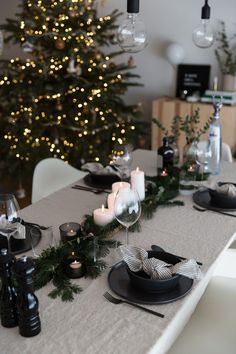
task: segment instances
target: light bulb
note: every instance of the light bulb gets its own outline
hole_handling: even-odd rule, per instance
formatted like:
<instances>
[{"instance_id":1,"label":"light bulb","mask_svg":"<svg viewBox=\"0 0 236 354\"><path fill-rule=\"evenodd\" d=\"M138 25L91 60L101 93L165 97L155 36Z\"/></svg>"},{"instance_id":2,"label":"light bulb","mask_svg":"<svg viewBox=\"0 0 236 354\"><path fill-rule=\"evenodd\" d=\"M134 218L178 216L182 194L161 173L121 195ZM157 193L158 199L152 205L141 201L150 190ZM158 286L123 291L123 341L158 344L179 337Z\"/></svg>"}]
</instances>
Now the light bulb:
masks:
<instances>
[{"instance_id":1,"label":"light bulb","mask_svg":"<svg viewBox=\"0 0 236 354\"><path fill-rule=\"evenodd\" d=\"M194 44L198 47L203 48L207 48L213 45L214 41L214 32L210 24L210 7L208 4L208 0L205 0L205 4L202 8L201 20L201 24L197 27L194 30L192 36Z\"/></svg>"},{"instance_id":2,"label":"light bulb","mask_svg":"<svg viewBox=\"0 0 236 354\"><path fill-rule=\"evenodd\" d=\"M201 24L193 30L193 41L196 46L202 48L207 48L212 46L214 42L214 33L209 20L205 19L203 19Z\"/></svg>"},{"instance_id":3,"label":"light bulb","mask_svg":"<svg viewBox=\"0 0 236 354\"><path fill-rule=\"evenodd\" d=\"M139 0L127 0L127 17L125 21L119 26L117 36L118 43L123 50L127 52L133 53L141 51L147 46L147 36L144 23L140 20L139 15Z\"/></svg>"}]
</instances>

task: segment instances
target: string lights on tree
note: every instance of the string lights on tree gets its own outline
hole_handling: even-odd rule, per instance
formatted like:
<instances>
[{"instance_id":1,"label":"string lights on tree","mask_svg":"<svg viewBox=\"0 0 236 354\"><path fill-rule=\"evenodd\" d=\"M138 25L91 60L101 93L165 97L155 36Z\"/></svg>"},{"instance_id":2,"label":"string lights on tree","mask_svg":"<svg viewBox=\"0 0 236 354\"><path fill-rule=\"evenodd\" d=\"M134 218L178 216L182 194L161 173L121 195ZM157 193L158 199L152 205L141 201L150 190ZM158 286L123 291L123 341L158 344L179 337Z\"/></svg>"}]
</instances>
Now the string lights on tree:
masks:
<instances>
[{"instance_id":1,"label":"string lights on tree","mask_svg":"<svg viewBox=\"0 0 236 354\"><path fill-rule=\"evenodd\" d=\"M11 42L20 43L23 51L28 55L27 59L14 58L8 61L0 61L0 71L4 74L0 78L1 95L0 104L2 112L0 146L2 159L7 160L12 172L20 168L25 171L27 166L32 169L38 161L46 157L56 157L68 162L77 167L84 161L96 161L107 163L113 147L117 143L123 144L135 138L135 122L139 114L137 106L125 104L121 97L129 86L135 86L140 83L131 81L138 76L130 72L131 67L129 63L118 63L115 59L121 52L104 53L100 47L110 46L114 43L114 39L117 28L116 22L120 14L117 10L106 16L102 17L97 16L95 0L36 0L22 0L22 12L13 19L7 21L0 29L5 31L5 42Z\"/></svg>"}]
</instances>

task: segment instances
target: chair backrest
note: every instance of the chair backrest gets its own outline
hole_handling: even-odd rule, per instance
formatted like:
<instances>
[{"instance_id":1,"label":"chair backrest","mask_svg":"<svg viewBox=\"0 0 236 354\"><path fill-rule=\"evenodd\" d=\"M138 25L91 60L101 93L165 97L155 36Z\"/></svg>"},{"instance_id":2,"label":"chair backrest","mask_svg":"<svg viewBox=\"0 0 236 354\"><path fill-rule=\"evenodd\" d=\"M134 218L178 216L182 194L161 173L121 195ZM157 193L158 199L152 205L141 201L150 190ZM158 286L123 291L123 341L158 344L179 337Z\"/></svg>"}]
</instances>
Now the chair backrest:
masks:
<instances>
[{"instance_id":1,"label":"chair backrest","mask_svg":"<svg viewBox=\"0 0 236 354\"><path fill-rule=\"evenodd\" d=\"M33 176L32 189L32 203L33 203L66 186L84 177L87 173L79 170L67 164L61 160L56 158L47 158L40 161L36 166L34 170Z\"/></svg>"},{"instance_id":2,"label":"chair backrest","mask_svg":"<svg viewBox=\"0 0 236 354\"><path fill-rule=\"evenodd\" d=\"M225 161L229 162L233 162L232 153L229 145L225 143L222 143L222 160ZM203 140L198 142L198 146L204 145L208 143L207 142L206 140Z\"/></svg>"}]
</instances>

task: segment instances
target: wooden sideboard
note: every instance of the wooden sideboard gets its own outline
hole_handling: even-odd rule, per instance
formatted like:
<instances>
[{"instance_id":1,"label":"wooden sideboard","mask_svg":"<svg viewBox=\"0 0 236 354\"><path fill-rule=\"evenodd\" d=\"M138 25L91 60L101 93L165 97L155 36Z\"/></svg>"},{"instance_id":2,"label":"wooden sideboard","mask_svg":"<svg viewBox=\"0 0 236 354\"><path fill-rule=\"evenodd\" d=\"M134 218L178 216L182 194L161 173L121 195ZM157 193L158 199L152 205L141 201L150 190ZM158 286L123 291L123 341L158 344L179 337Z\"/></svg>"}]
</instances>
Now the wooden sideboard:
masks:
<instances>
[{"instance_id":1,"label":"wooden sideboard","mask_svg":"<svg viewBox=\"0 0 236 354\"><path fill-rule=\"evenodd\" d=\"M152 117L159 119L166 129L170 131L170 128L173 117L177 115L183 116L190 115L198 108L200 109L200 117L201 123L199 124L203 127L206 122L213 112L213 108L211 104L203 103L199 102L193 103L188 102L177 99L165 97L160 97L162 98L155 99L152 104ZM236 105L232 106L223 106L221 111L220 116L222 127L222 141L228 144L231 148L232 152L234 152L236 148ZM152 122L151 136L151 146L153 150L157 149L158 147L162 145L162 139L163 135L161 131L156 124ZM179 139L179 146L182 148L185 144L185 137L182 132ZM206 140L206 135L201 138Z\"/></svg>"}]
</instances>

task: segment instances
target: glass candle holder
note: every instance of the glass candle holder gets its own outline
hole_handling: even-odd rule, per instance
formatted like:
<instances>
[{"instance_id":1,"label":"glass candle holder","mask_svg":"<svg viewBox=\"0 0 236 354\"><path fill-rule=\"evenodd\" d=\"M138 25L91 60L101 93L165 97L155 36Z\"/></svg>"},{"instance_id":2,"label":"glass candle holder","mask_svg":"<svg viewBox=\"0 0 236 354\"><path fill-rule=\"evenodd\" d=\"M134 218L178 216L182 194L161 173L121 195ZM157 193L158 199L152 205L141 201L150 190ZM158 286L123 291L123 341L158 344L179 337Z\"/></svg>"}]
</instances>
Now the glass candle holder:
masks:
<instances>
[{"instance_id":1,"label":"glass candle holder","mask_svg":"<svg viewBox=\"0 0 236 354\"><path fill-rule=\"evenodd\" d=\"M61 240L62 242L66 242L71 241L78 238L80 235L81 229L81 225L77 223L73 222L67 222L69 223L65 223L59 226Z\"/></svg>"},{"instance_id":2,"label":"glass candle holder","mask_svg":"<svg viewBox=\"0 0 236 354\"><path fill-rule=\"evenodd\" d=\"M194 191L195 187L196 174L195 171L192 171L188 169L189 170L184 170L180 172L179 183L179 191L181 195L192 195Z\"/></svg>"},{"instance_id":3,"label":"glass candle holder","mask_svg":"<svg viewBox=\"0 0 236 354\"><path fill-rule=\"evenodd\" d=\"M75 253L76 252L72 252L72 253L68 258L66 264L66 268L65 270L67 277L72 278L81 278L85 273L85 267L83 263Z\"/></svg>"}]
</instances>

